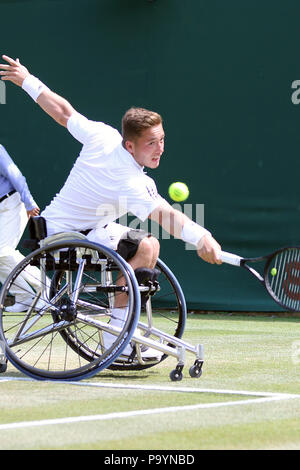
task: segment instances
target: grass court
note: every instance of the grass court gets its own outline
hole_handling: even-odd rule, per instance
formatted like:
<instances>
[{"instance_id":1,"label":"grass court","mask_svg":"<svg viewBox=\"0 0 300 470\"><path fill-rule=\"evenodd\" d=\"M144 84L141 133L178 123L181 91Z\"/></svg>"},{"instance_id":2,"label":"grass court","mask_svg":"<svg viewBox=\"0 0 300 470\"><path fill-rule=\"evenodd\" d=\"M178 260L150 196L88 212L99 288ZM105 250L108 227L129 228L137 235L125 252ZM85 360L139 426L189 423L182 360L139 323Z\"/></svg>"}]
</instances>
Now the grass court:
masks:
<instances>
[{"instance_id":1,"label":"grass court","mask_svg":"<svg viewBox=\"0 0 300 470\"><path fill-rule=\"evenodd\" d=\"M10 365L6 373L0 376L1 403L0 434L0 449L36 449L167 450L300 449L299 419L300 415L300 352L299 319L291 316L232 314L221 313L217 314L189 314L184 338L193 343L201 342L206 350L202 377L193 380L187 371L194 358L187 356L183 381L171 382L168 375L175 365L173 358L168 358L157 366L141 371L115 371L105 370L88 380L74 383L57 383L33 381L24 376Z\"/></svg>"}]
</instances>

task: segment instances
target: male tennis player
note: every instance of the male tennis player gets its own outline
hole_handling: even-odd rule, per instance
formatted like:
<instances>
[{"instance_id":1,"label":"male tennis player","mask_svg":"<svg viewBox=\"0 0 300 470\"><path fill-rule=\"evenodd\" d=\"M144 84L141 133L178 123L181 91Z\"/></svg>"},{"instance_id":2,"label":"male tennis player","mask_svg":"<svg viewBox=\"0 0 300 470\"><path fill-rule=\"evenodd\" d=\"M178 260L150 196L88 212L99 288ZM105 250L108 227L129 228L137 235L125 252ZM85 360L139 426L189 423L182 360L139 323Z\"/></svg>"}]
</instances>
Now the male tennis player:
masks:
<instances>
[{"instance_id":1,"label":"male tennis player","mask_svg":"<svg viewBox=\"0 0 300 470\"><path fill-rule=\"evenodd\" d=\"M126 112L122 120L122 137L118 131L103 123L92 121L75 111L69 102L52 91L22 65L19 60L2 55L7 64L0 64L2 80L10 81L23 88L38 105L57 122L68 130L83 146L81 151L62 189L41 214L46 219L48 235L68 230L89 231L87 238L116 250L130 263L134 270L140 267L153 269L159 254L159 243L156 238L142 231L135 231L114 222L129 211L144 222L148 217L157 222L172 235L196 246L199 256L207 262L221 264L217 254L221 249L217 242L206 229L195 223L184 214L176 210L158 194L155 182L143 172L143 167L157 168L164 150L164 140L165 136L161 116L154 112L139 108L132 108ZM119 295L113 317L120 321L124 318L124 299Z\"/></svg>"}]
</instances>

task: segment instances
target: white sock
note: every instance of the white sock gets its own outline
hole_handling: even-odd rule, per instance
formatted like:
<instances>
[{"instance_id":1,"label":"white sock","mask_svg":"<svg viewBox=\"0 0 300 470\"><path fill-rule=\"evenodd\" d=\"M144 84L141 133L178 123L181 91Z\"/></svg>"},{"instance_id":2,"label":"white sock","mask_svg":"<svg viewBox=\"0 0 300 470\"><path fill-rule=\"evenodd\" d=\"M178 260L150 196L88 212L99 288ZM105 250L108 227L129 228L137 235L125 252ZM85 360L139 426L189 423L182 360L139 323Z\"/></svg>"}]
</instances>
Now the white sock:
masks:
<instances>
[{"instance_id":1,"label":"white sock","mask_svg":"<svg viewBox=\"0 0 300 470\"><path fill-rule=\"evenodd\" d=\"M113 308L111 312L111 319L109 324L114 327L123 328L125 320L126 320L128 309L127 307L123 308ZM117 338L118 337L108 332L103 332L103 334L104 344L106 348L110 347L113 342L116 341ZM129 355L132 351L132 348L129 344L122 353Z\"/></svg>"}]
</instances>

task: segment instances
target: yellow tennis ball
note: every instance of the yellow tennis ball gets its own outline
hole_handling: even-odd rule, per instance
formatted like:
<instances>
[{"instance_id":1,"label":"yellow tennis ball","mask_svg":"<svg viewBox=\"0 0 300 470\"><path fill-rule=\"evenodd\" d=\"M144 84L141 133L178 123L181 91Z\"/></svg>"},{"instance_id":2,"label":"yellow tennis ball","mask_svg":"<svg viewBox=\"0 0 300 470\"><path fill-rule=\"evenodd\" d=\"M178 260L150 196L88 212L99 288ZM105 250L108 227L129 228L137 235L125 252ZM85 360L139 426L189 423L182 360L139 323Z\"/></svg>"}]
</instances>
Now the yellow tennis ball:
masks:
<instances>
[{"instance_id":1,"label":"yellow tennis ball","mask_svg":"<svg viewBox=\"0 0 300 470\"><path fill-rule=\"evenodd\" d=\"M170 198L177 202L181 202L187 199L189 195L189 190L186 184L181 182L174 182L169 186L169 190L168 190Z\"/></svg>"},{"instance_id":2,"label":"yellow tennis ball","mask_svg":"<svg viewBox=\"0 0 300 470\"><path fill-rule=\"evenodd\" d=\"M277 269L274 267L273 267L270 272L273 277L277 275Z\"/></svg>"}]
</instances>

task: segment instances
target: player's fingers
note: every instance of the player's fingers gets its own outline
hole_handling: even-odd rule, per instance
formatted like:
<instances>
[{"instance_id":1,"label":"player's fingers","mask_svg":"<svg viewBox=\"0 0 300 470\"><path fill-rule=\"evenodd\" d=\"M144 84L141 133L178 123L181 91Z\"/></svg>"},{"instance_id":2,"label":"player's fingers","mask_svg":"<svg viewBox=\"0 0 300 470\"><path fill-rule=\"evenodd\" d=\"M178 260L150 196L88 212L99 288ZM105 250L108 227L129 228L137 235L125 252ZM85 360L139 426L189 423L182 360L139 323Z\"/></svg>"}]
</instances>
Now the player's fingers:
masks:
<instances>
[{"instance_id":1,"label":"player's fingers","mask_svg":"<svg viewBox=\"0 0 300 470\"><path fill-rule=\"evenodd\" d=\"M215 246L213 251L214 259L214 263L219 265L222 264L221 251L221 247L216 241L216 246Z\"/></svg>"},{"instance_id":2,"label":"player's fingers","mask_svg":"<svg viewBox=\"0 0 300 470\"><path fill-rule=\"evenodd\" d=\"M215 258L213 254L209 252L205 252L207 253L204 253L200 255L202 259L206 262L211 264L215 264Z\"/></svg>"},{"instance_id":3,"label":"player's fingers","mask_svg":"<svg viewBox=\"0 0 300 470\"><path fill-rule=\"evenodd\" d=\"M0 75L4 77L2 78L6 77L10 77L15 76L15 74L9 71L0 71Z\"/></svg>"},{"instance_id":4,"label":"player's fingers","mask_svg":"<svg viewBox=\"0 0 300 470\"><path fill-rule=\"evenodd\" d=\"M16 80L16 76L13 74L7 74L9 75L2 76L1 79L3 81L12 81Z\"/></svg>"},{"instance_id":5,"label":"player's fingers","mask_svg":"<svg viewBox=\"0 0 300 470\"><path fill-rule=\"evenodd\" d=\"M218 265L222 264L222 261L219 254L221 252L218 250L213 250L213 251L209 253L208 258L208 262L212 264L218 264Z\"/></svg>"},{"instance_id":6,"label":"player's fingers","mask_svg":"<svg viewBox=\"0 0 300 470\"><path fill-rule=\"evenodd\" d=\"M12 67L10 65L4 64L0 64L0 68L4 70L8 70Z\"/></svg>"},{"instance_id":7,"label":"player's fingers","mask_svg":"<svg viewBox=\"0 0 300 470\"><path fill-rule=\"evenodd\" d=\"M215 263L215 264L219 264L218 265L222 264L221 253L221 247L219 247L214 251Z\"/></svg>"},{"instance_id":8,"label":"player's fingers","mask_svg":"<svg viewBox=\"0 0 300 470\"><path fill-rule=\"evenodd\" d=\"M222 261L216 257L214 257L216 256L212 257L212 264L216 264L218 265L222 264Z\"/></svg>"},{"instance_id":9,"label":"player's fingers","mask_svg":"<svg viewBox=\"0 0 300 470\"><path fill-rule=\"evenodd\" d=\"M13 59L8 56L4 55L2 55L2 58L7 61L10 65L17 65L17 62Z\"/></svg>"}]
</instances>

